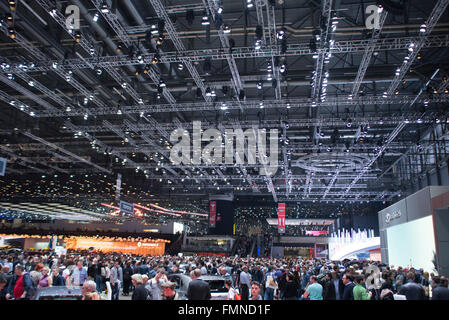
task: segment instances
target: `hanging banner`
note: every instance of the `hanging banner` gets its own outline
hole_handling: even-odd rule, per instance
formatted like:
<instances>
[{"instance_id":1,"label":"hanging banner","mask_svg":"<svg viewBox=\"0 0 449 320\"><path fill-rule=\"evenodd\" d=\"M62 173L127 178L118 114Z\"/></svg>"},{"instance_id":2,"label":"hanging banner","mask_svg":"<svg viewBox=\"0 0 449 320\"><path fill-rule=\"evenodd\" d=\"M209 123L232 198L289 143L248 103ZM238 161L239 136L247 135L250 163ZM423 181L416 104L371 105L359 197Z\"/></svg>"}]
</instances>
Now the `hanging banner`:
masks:
<instances>
[{"instance_id":1,"label":"hanging banner","mask_svg":"<svg viewBox=\"0 0 449 320\"><path fill-rule=\"evenodd\" d=\"M210 204L209 225L210 227L214 228L216 224L216 214L217 210L216 207L216 203L215 201L211 201Z\"/></svg>"},{"instance_id":2,"label":"hanging banner","mask_svg":"<svg viewBox=\"0 0 449 320\"><path fill-rule=\"evenodd\" d=\"M117 177L116 188L116 199L117 201L120 200L121 185L121 181L122 175L120 174L119 173Z\"/></svg>"},{"instance_id":3,"label":"hanging banner","mask_svg":"<svg viewBox=\"0 0 449 320\"><path fill-rule=\"evenodd\" d=\"M285 213L286 215L285 208L285 203L279 203L278 206L278 229L279 233L285 233Z\"/></svg>"}]
</instances>

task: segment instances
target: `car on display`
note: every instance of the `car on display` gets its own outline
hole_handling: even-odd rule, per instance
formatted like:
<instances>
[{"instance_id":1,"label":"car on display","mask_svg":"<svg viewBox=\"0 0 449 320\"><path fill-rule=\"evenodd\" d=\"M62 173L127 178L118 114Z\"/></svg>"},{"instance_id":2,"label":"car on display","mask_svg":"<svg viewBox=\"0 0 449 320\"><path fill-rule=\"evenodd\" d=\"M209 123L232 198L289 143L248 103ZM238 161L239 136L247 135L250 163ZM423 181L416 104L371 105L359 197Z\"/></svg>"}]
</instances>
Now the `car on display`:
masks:
<instances>
[{"instance_id":1,"label":"car on display","mask_svg":"<svg viewBox=\"0 0 449 320\"><path fill-rule=\"evenodd\" d=\"M227 295L228 291L225 286L225 278L220 276L213 276L207 275L209 276L202 276L201 279L205 281L209 284L210 288L211 296L211 300L226 300ZM188 286L191 280L191 278L187 275L177 273L179 274L172 274L168 276L169 281L176 283L176 287L175 289L178 294L180 300L187 300L187 292Z\"/></svg>"},{"instance_id":2,"label":"car on display","mask_svg":"<svg viewBox=\"0 0 449 320\"><path fill-rule=\"evenodd\" d=\"M81 288L77 287L74 288L70 287L58 286L54 286L56 287L38 288L33 300L82 300L82 295Z\"/></svg>"}]
</instances>

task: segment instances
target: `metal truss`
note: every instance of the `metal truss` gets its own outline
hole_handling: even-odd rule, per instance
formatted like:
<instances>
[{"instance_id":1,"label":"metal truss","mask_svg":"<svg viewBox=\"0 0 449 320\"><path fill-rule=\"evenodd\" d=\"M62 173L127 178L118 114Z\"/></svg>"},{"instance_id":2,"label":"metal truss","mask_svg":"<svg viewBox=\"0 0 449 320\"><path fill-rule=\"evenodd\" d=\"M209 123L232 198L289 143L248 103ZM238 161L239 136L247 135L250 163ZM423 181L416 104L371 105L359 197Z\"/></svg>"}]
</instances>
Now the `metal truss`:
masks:
<instances>
[{"instance_id":1,"label":"metal truss","mask_svg":"<svg viewBox=\"0 0 449 320\"><path fill-rule=\"evenodd\" d=\"M329 52L330 47L329 40L329 36L331 32L331 20L332 4L332 0L322 0L322 6L321 19L325 19L326 23L326 28L321 29L320 39L318 51L318 57L316 62L315 69L313 77L313 82L311 92L311 97L316 103L321 90L323 74L324 62L326 56Z\"/></svg>"},{"instance_id":2,"label":"metal truss","mask_svg":"<svg viewBox=\"0 0 449 320\"><path fill-rule=\"evenodd\" d=\"M23 132L24 135L30 138L48 146L61 152L78 160L85 163L90 165L103 172L111 174L112 173L110 170L106 169L79 156L57 145L47 141L46 140L32 134L33 133L27 132Z\"/></svg>"},{"instance_id":3,"label":"metal truss","mask_svg":"<svg viewBox=\"0 0 449 320\"><path fill-rule=\"evenodd\" d=\"M166 104L142 104L131 106L121 106L122 112L127 114L154 113L179 112L215 110L216 111L220 110L220 104L203 102L196 102L192 103L177 103L176 105ZM357 99L349 100L345 97L335 97L326 99L321 105L326 107L343 106L372 105L401 104L399 105L410 103L416 99L415 103L423 103L428 99L423 97L418 98L406 95L395 95L386 99L381 96L362 96ZM296 108L309 108L312 104L312 100L308 98L303 98L299 99L271 100L264 100L264 108L268 109L285 108L288 102L293 110ZM241 105L246 109L260 109L260 100L246 100L241 102L235 101L226 101L227 109L239 109ZM108 115L117 114L116 107L107 107L105 108L93 108L89 109L89 114L96 115ZM431 96L431 103L444 103L449 102L449 95L436 94ZM52 112L48 110L41 112L40 116L47 117L56 117L61 116L61 112ZM83 114L79 109L64 113L68 116L82 116Z\"/></svg>"},{"instance_id":4,"label":"metal truss","mask_svg":"<svg viewBox=\"0 0 449 320\"><path fill-rule=\"evenodd\" d=\"M334 128L342 127L346 128L347 123L344 119L338 118L331 118L327 117L308 119L298 119L283 117L281 115L279 120L265 120L262 127L266 129L275 128L283 128L287 124L292 128L308 128L312 126L316 126ZM387 127L390 126L395 126L401 122L406 118L412 123L416 123L417 119L421 119L423 124L428 124L435 123L435 119L431 115L422 117L418 114L414 113L404 113L400 116L372 117L369 116L352 118L352 122L353 126L368 125L375 125ZM133 124L133 130L126 125L127 119L123 124L112 125L118 130L125 131L128 129L139 132L155 132L157 129L147 124ZM92 125L84 126L78 125L79 129L86 132L109 132L109 129L101 125ZM176 120L171 123L158 123L158 127L171 132L181 126ZM260 126L260 122L256 120L239 121L242 128L250 128L256 125ZM216 128L216 122L201 121L201 125L203 129ZM184 123L182 126L185 129L190 130L194 127L192 123ZM232 121L221 121L222 126L227 127L232 127ZM63 128L61 132L77 132L69 128ZM318 146L312 145L316 148Z\"/></svg>"},{"instance_id":5,"label":"metal truss","mask_svg":"<svg viewBox=\"0 0 449 320\"><path fill-rule=\"evenodd\" d=\"M101 0L91 0L91 1L98 11L102 14L104 18L124 44L128 47L132 44L125 29L118 20L117 16L110 10L105 11L101 10L101 6L105 2Z\"/></svg>"},{"instance_id":6,"label":"metal truss","mask_svg":"<svg viewBox=\"0 0 449 320\"><path fill-rule=\"evenodd\" d=\"M269 58L273 55L282 55L278 46L264 46L259 50L255 50L254 47L234 47L231 54L227 48L204 49L196 50L188 50L181 52L165 52L161 57L161 63L174 63L188 61L194 62L208 59L215 60L225 60L229 57L235 59L264 58ZM131 65L139 65L142 63L135 57L130 57L126 55L118 56L87 57L82 59L66 59L62 65L68 70L81 69L89 69L93 65L103 68L107 66L119 67ZM358 40L336 41L329 52L333 54L358 53L363 54L368 46L372 44L372 39L367 40ZM415 37L402 37L400 38L393 38L377 39L375 42L375 51L384 51L407 50L411 43L415 43L419 38ZM315 53L309 48L310 44L303 42L304 43L289 44L283 56L293 56L312 55ZM441 48L449 46L449 35L434 35L426 38L422 48ZM48 59L46 56L44 58L35 56L34 67L29 67L28 72L43 71L51 71L53 62L63 63L61 61ZM142 55L144 64L151 64L154 54L147 53ZM5 29L4 34L8 30L4 27L0 27L1 30ZM34 49L30 48L31 51L26 50L31 54Z\"/></svg>"},{"instance_id":7,"label":"metal truss","mask_svg":"<svg viewBox=\"0 0 449 320\"><path fill-rule=\"evenodd\" d=\"M153 7L158 17L164 21L166 30L175 47L178 52L184 52L186 49L179 37L175 27L168 14L166 10L160 0L149 0ZM203 96L206 101L211 101L211 97L206 95L206 88L198 72L190 60L183 60L182 63L186 66L190 73L198 88L200 88Z\"/></svg>"},{"instance_id":8,"label":"metal truss","mask_svg":"<svg viewBox=\"0 0 449 320\"><path fill-rule=\"evenodd\" d=\"M21 101L17 99L14 98L5 92L0 90L0 100L29 115L30 116L35 116L39 115L39 111L38 111L34 108L27 105Z\"/></svg>"},{"instance_id":9,"label":"metal truss","mask_svg":"<svg viewBox=\"0 0 449 320\"><path fill-rule=\"evenodd\" d=\"M234 58L232 55L228 54L226 57L232 77L232 85L237 97L239 96L239 92L243 87L242 83L236 63ZM216 12L219 6L217 2L213 0L203 0L204 5L208 9L215 22L217 13ZM225 50L229 50L230 46L228 37L226 35L223 30L223 24L217 29L218 33L222 46Z\"/></svg>"},{"instance_id":10,"label":"metal truss","mask_svg":"<svg viewBox=\"0 0 449 320\"><path fill-rule=\"evenodd\" d=\"M365 75L369 65L376 46L376 40L379 39L380 35L388 14L385 10L383 10L380 17L379 29L373 29L372 38L372 43L366 47L366 49L360 64L359 68L352 90L350 98L357 98L361 84Z\"/></svg>"},{"instance_id":11,"label":"metal truss","mask_svg":"<svg viewBox=\"0 0 449 320\"><path fill-rule=\"evenodd\" d=\"M400 67L400 71L395 76L386 92L388 97L389 96L393 95L396 89L402 80L409 71L410 68L417 56L420 51L425 45L427 39L430 34L443 13L445 12L445 10L449 3L449 0L439 0L435 6L426 22L426 31L421 33L419 37L414 42L409 45L409 50L412 50L408 57Z\"/></svg>"},{"instance_id":12,"label":"metal truss","mask_svg":"<svg viewBox=\"0 0 449 320\"><path fill-rule=\"evenodd\" d=\"M1 145L0 146L0 150L11 157L11 159L18 159L21 161L20 165L31 168L32 169L39 172L43 173L47 173L47 171L37 168L36 165L41 164L43 163L41 161L37 162L32 160L27 157L19 156L15 154L12 150L5 146ZM62 169L56 166L50 165L48 164L44 164L45 166L50 168L56 171L64 173L68 173L68 171Z\"/></svg>"}]
</instances>

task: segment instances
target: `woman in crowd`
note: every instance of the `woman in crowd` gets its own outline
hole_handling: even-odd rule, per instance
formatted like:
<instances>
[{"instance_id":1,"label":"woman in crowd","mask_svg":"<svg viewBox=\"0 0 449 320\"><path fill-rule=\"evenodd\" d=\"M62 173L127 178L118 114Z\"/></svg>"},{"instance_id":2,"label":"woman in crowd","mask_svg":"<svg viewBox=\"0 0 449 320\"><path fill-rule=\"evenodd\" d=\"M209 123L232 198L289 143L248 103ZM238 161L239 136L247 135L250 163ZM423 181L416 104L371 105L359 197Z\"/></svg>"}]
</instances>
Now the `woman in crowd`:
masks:
<instances>
[{"instance_id":1,"label":"woman in crowd","mask_svg":"<svg viewBox=\"0 0 449 320\"><path fill-rule=\"evenodd\" d=\"M42 269L42 274L41 279L40 279L38 284L38 288L42 288L51 287L52 285L52 277L50 277L49 272L49 268L46 266L45 265Z\"/></svg>"},{"instance_id":2,"label":"woman in crowd","mask_svg":"<svg viewBox=\"0 0 449 320\"><path fill-rule=\"evenodd\" d=\"M228 291L227 300L239 300L240 297L237 292L236 289L233 288L232 284L232 280L230 279L226 279L225 282L225 286Z\"/></svg>"}]
</instances>

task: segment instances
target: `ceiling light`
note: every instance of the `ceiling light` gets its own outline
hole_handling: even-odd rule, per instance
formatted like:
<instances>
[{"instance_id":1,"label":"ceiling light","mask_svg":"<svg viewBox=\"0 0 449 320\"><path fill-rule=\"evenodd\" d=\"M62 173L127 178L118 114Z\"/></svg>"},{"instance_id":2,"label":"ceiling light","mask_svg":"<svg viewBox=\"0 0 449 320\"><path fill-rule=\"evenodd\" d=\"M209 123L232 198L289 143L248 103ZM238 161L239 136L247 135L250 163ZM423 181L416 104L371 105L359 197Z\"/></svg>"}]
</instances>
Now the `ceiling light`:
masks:
<instances>
[{"instance_id":1,"label":"ceiling light","mask_svg":"<svg viewBox=\"0 0 449 320\"><path fill-rule=\"evenodd\" d=\"M58 63L57 62L53 62L52 65L53 68L56 69L58 68Z\"/></svg>"},{"instance_id":2,"label":"ceiling light","mask_svg":"<svg viewBox=\"0 0 449 320\"><path fill-rule=\"evenodd\" d=\"M153 65L159 63L160 61L160 56L157 54L153 57L152 62Z\"/></svg>"},{"instance_id":3,"label":"ceiling light","mask_svg":"<svg viewBox=\"0 0 449 320\"><path fill-rule=\"evenodd\" d=\"M254 5L252 1L253 0L247 0L247 8L252 8Z\"/></svg>"},{"instance_id":4,"label":"ceiling light","mask_svg":"<svg viewBox=\"0 0 449 320\"><path fill-rule=\"evenodd\" d=\"M120 44L118 44L117 47L116 52L119 53L120 53L122 49L122 45Z\"/></svg>"},{"instance_id":5,"label":"ceiling light","mask_svg":"<svg viewBox=\"0 0 449 320\"><path fill-rule=\"evenodd\" d=\"M223 7L221 6L219 6L218 10L217 8L217 13L220 14L222 14L223 10Z\"/></svg>"},{"instance_id":6,"label":"ceiling light","mask_svg":"<svg viewBox=\"0 0 449 320\"><path fill-rule=\"evenodd\" d=\"M286 67L285 64L282 64L279 69L280 73L284 73L286 71Z\"/></svg>"},{"instance_id":7,"label":"ceiling light","mask_svg":"<svg viewBox=\"0 0 449 320\"><path fill-rule=\"evenodd\" d=\"M210 25L209 17L207 16L207 12L204 12L202 19L202 20L201 24L207 26L205 25Z\"/></svg>"},{"instance_id":8,"label":"ceiling light","mask_svg":"<svg viewBox=\"0 0 449 320\"><path fill-rule=\"evenodd\" d=\"M178 63L178 70L181 71L184 69L184 65L182 63Z\"/></svg>"},{"instance_id":9,"label":"ceiling light","mask_svg":"<svg viewBox=\"0 0 449 320\"><path fill-rule=\"evenodd\" d=\"M231 32L231 27L228 25L224 25L223 28L223 33L228 34Z\"/></svg>"},{"instance_id":10,"label":"ceiling light","mask_svg":"<svg viewBox=\"0 0 449 320\"><path fill-rule=\"evenodd\" d=\"M98 21L99 17L99 16L98 12L96 12L93 18L93 21L96 22Z\"/></svg>"},{"instance_id":11,"label":"ceiling light","mask_svg":"<svg viewBox=\"0 0 449 320\"><path fill-rule=\"evenodd\" d=\"M257 89L261 90L263 87L263 83L262 82L258 82L257 85Z\"/></svg>"},{"instance_id":12,"label":"ceiling light","mask_svg":"<svg viewBox=\"0 0 449 320\"><path fill-rule=\"evenodd\" d=\"M14 28L10 27L8 29L9 35L11 39L14 39L16 36Z\"/></svg>"},{"instance_id":13,"label":"ceiling light","mask_svg":"<svg viewBox=\"0 0 449 320\"><path fill-rule=\"evenodd\" d=\"M419 31L422 33L425 33L427 31L427 27L426 24L422 24L420 27Z\"/></svg>"},{"instance_id":14,"label":"ceiling light","mask_svg":"<svg viewBox=\"0 0 449 320\"><path fill-rule=\"evenodd\" d=\"M261 49L262 41L260 40L256 40L255 44L255 48L256 50L260 50Z\"/></svg>"},{"instance_id":15,"label":"ceiling light","mask_svg":"<svg viewBox=\"0 0 449 320\"><path fill-rule=\"evenodd\" d=\"M96 74L99 75L103 74L102 73L102 69L101 68L97 68L96 70Z\"/></svg>"},{"instance_id":16,"label":"ceiling light","mask_svg":"<svg viewBox=\"0 0 449 320\"><path fill-rule=\"evenodd\" d=\"M102 2L104 3L101 5L101 12L104 13L109 13L109 8L106 2Z\"/></svg>"},{"instance_id":17,"label":"ceiling light","mask_svg":"<svg viewBox=\"0 0 449 320\"><path fill-rule=\"evenodd\" d=\"M163 88L164 87L166 87L166 85L164 81L162 80L164 79L160 79L159 84L159 86Z\"/></svg>"}]
</instances>

